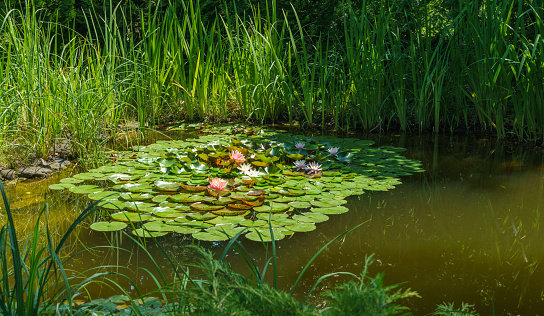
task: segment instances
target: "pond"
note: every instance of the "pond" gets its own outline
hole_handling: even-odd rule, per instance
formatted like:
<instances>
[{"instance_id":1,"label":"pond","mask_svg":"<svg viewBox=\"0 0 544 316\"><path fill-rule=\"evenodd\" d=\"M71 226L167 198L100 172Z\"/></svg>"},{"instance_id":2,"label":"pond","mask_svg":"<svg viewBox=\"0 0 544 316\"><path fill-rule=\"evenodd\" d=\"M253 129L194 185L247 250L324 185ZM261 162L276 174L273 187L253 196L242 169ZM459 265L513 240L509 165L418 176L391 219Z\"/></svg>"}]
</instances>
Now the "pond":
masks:
<instances>
[{"instance_id":1,"label":"pond","mask_svg":"<svg viewBox=\"0 0 544 316\"><path fill-rule=\"evenodd\" d=\"M403 183L388 191L367 191L362 195L346 197L349 212L330 216L329 220L318 224L315 231L295 234L277 242L279 287L289 290L304 266L319 249L336 236L362 222L366 223L330 245L314 262L302 279L295 293L301 300L321 275L337 271L361 272L366 255L375 254L376 261L371 268L371 275L384 271L386 284L405 282L404 287L417 291L423 298L413 298L406 303L416 315L430 313L439 302L472 303L482 316L494 313L502 315L536 314L544 310L544 273L540 265L544 256L544 231L540 230L540 212L544 206L544 162L541 148L530 149L487 139L446 136L365 135L362 139L371 139L377 143L373 147L387 145L407 148L403 156L421 161L426 171L401 178ZM113 244L130 251L104 250L86 254L71 262L70 268L81 272L100 264L115 264L123 267L119 271L130 276L141 291L153 291L156 287L153 279L142 267L154 271L152 260L126 237L115 233L102 233L89 230L87 225L78 231L73 241L88 247ZM67 171L50 179L9 188L13 201L25 206L17 210L19 223L30 222L45 200L50 204L50 221L57 227L63 227L87 204L80 199L68 198L65 193L51 192L46 187L69 175ZM228 242L200 242L184 235L171 234L158 239L165 250L179 261L190 261L192 254L181 246L189 244L198 244L214 251L219 256ZM259 266L263 266L270 255L261 244L240 238ZM149 242L148 250L161 268L168 272L168 265L158 248ZM226 257L237 271L247 271L246 263L232 250ZM94 298L119 294L117 289L93 287L89 293ZM323 290L345 280L342 276L327 279L319 288ZM127 289L133 289L130 283L117 279ZM318 305L323 303L317 295L310 299Z\"/></svg>"}]
</instances>

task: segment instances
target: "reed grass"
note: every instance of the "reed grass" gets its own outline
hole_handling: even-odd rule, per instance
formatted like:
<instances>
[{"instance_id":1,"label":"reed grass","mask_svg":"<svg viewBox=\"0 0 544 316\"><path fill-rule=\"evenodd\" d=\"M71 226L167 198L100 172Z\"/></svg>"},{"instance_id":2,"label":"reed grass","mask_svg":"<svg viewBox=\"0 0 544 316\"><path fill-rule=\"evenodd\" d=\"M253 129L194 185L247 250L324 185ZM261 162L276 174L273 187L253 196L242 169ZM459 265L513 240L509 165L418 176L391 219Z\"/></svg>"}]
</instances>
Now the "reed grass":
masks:
<instances>
[{"instance_id":1,"label":"reed grass","mask_svg":"<svg viewBox=\"0 0 544 316\"><path fill-rule=\"evenodd\" d=\"M205 21L198 1L166 2L164 13L151 6L137 14L117 1L111 0L104 10L86 15L88 31L84 37L65 25L40 20L40 12L28 2L24 12L13 10L2 13L0 21L0 131L5 139L21 134L40 156L47 156L55 140L68 138L78 156L98 160L108 140L122 124L132 120L139 122L140 128L150 128L167 119L226 121L235 119L261 123L298 120L312 127L343 129L385 130L390 127L403 130L439 132L461 128L494 133L499 138L513 133L520 139L540 141L544 138L544 110L541 103L544 47L542 14L544 9L540 3L532 0L460 2L443 10L448 17L438 21L433 2L421 1L407 16L408 26L400 28L394 11L396 0L389 1L377 9L364 0L360 8L345 6L338 36L308 34L295 11L279 14L274 0L245 16L235 10Z\"/></svg>"}]
</instances>

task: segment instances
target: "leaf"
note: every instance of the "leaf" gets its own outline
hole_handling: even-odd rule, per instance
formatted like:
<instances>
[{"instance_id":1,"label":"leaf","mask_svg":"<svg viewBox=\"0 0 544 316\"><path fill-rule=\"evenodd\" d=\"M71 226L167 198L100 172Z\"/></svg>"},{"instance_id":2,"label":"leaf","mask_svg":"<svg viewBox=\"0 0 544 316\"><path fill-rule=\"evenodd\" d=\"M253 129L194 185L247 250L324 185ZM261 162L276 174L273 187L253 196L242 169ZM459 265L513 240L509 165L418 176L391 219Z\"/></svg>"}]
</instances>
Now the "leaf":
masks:
<instances>
[{"instance_id":1,"label":"leaf","mask_svg":"<svg viewBox=\"0 0 544 316\"><path fill-rule=\"evenodd\" d=\"M108 232L121 230L127 227L127 224L123 222L95 222L89 227L95 231Z\"/></svg>"}]
</instances>

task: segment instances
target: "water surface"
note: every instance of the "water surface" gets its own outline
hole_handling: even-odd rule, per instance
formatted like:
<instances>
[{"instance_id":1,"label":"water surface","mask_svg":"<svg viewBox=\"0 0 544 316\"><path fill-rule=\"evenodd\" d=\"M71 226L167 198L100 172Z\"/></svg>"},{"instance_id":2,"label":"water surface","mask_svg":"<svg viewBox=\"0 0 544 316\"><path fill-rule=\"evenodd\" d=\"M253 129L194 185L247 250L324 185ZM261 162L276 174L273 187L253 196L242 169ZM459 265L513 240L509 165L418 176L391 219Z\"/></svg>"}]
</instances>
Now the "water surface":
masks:
<instances>
[{"instance_id":1,"label":"water surface","mask_svg":"<svg viewBox=\"0 0 544 316\"><path fill-rule=\"evenodd\" d=\"M436 305L442 302L471 303L483 315L490 315L494 308L497 315L537 315L544 310L544 272L541 266L544 256L544 230L540 229L544 204L544 168L542 148L530 148L484 139L449 136L365 136L376 141L377 145L393 145L407 148L406 156L423 162L426 172L403 178L403 184L388 192L367 192L363 195L348 198L349 213L330 216L330 220L317 225L317 230L307 233L297 233L290 238L277 242L279 286L289 291L307 261L327 242L344 231L362 222L367 223L334 243L319 256L303 277L295 292L301 300L320 276L337 271L362 272L366 255L375 254L376 263L370 268L371 275L384 271L386 284L405 282L404 287L417 291L422 297L405 301L415 315L424 315L434 310ZM125 267L117 270L133 278L134 285L116 278L127 290L136 285L144 292L156 289L155 281L143 268L155 271L154 264L143 250L137 248L125 235L96 233L82 226L73 240L90 246L115 244L130 251L100 250L72 260L70 267L81 272L100 264L117 264ZM87 203L46 189L49 184L58 182L58 177L67 176L70 170L51 179L21 185L9 189L13 201L20 204L17 220L22 229L30 225L45 201L50 203L50 220L60 233ZM190 237L171 235L157 239L168 253L182 262L192 260L193 253L182 246L195 243L212 250L219 256L227 243L194 242ZM270 255L260 244L240 238L261 267ZM170 280L173 275L159 249L149 242L148 250ZM247 274L246 263L232 250L227 258L235 269ZM118 294L119 290L94 286L90 292L93 298ZM347 279L339 275L323 282L315 294ZM322 307L325 303L316 294L311 300Z\"/></svg>"}]
</instances>

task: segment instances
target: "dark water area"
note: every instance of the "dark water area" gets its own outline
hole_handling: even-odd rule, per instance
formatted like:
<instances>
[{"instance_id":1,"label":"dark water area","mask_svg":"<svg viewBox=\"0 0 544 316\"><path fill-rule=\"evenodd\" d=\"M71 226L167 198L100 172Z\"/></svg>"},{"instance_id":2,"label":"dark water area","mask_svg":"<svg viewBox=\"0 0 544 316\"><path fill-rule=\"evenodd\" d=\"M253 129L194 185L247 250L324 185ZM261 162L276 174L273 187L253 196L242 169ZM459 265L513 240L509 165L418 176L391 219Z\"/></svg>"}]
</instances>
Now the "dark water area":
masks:
<instances>
[{"instance_id":1,"label":"dark water area","mask_svg":"<svg viewBox=\"0 0 544 316\"><path fill-rule=\"evenodd\" d=\"M370 268L370 276L384 271L386 285L404 282L403 287L417 291L421 297L404 301L414 315L424 315L433 311L438 303L449 302L473 304L480 315L511 315L544 315L544 228L541 212L544 208L544 161L542 148L524 147L488 139L478 139L454 136L368 136L364 139L372 139L379 145L391 145L408 148L404 156L422 161L425 172L402 178L402 184L387 192L370 192L348 198L349 213L331 216L328 221L318 224L316 231L296 234L277 243L278 287L289 290L306 264L319 249L336 236L362 222L366 223L333 243L319 255L302 278L295 292L296 297L302 300L320 276L334 272L362 273L366 256L373 254L376 261ZM135 285L143 292L156 290L156 282L146 269L155 273L154 262L143 249L138 249L128 237L118 233L100 233L89 230L87 225L78 230L72 241L89 247L113 244L126 251L105 248L76 257L68 266L74 270L83 271L101 264L121 265L117 271L130 277L134 284L112 275L124 288L133 293ZM50 206L50 219L60 230L86 205L85 201L47 190L47 186L68 175L70 170L53 178L9 188L13 202L18 203L25 198L36 202L24 204L18 211L18 222L30 221L46 200ZM182 246L191 244L199 244L220 256L227 243L197 242L186 236L173 234L157 239L168 254L181 262L194 262L194 252ZM243 243L262 269L270 256L271 249L241 237ZM160 249L148 240L147 250L170 282L174 275ZM318 294L348 279L339 275L329 278L319 285L310 301L324 308L325 304ZM246 264L232 249L226 257L234 269L244 274L249 273ZM119 289L95 286L90 288L91 299L119 294ZM268 276L271 282L272 270L269 266Z\"/></svg>"}]
</instances>

